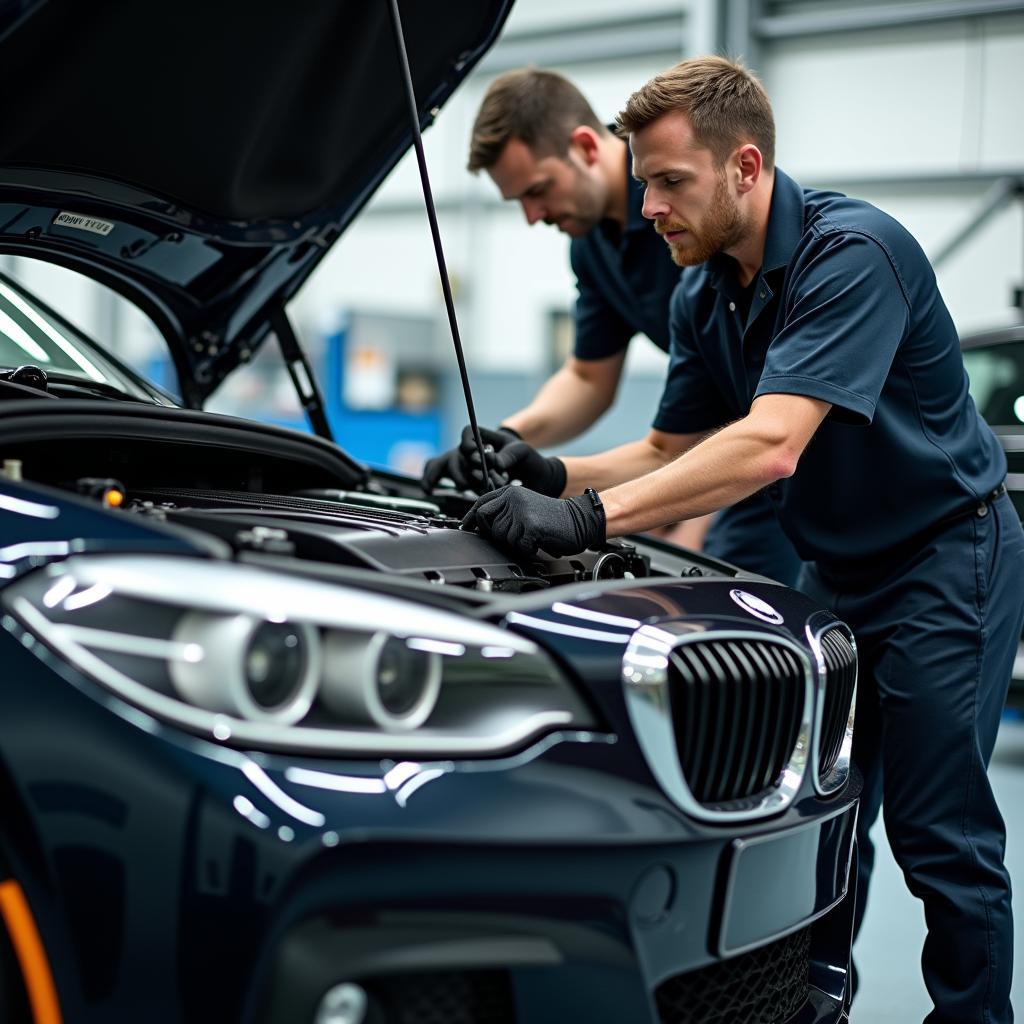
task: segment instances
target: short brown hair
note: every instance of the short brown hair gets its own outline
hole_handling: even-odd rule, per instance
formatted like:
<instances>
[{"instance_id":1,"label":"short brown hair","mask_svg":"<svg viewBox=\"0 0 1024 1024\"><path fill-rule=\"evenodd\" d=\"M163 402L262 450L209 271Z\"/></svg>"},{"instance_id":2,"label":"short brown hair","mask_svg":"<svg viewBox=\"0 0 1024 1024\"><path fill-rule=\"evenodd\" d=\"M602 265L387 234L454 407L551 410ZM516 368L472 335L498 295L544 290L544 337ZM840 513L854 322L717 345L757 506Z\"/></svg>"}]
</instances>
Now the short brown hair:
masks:
<instances>
[{"instance_id":1,"label":"short brown hair","mask_svg":"<svg viewBox=\"0 0 1024 1024\"><path fill-rule=\"evenodd\" d=\"M560 74L535 68L524 68L505 73L494 80L488 89L474 122L467 168L474 173L495 165L509 139L517 138L527 145L536 157L563 156L568 151L571 133L578 126L585 125L605 134L606 129L580 91Z\"/></svg>"},{"instance_id":2,"label":"short brown hair","mask_svg":"<svg viewBox=\"0 0 1024 1024\"><path fill-rule=\"evenodd\" d=\"M774 165L775 147L775 125L770 101L760 81L741 63L714 56L707 56L684 61L654 77L632 95L616 119L617 131L624 136L643 128L667 113L681 111L688 117L698 142L711 151L720 167L738 145L752 141L761 152L765 167L770 170Z\"/></svg>"}]
</instances>

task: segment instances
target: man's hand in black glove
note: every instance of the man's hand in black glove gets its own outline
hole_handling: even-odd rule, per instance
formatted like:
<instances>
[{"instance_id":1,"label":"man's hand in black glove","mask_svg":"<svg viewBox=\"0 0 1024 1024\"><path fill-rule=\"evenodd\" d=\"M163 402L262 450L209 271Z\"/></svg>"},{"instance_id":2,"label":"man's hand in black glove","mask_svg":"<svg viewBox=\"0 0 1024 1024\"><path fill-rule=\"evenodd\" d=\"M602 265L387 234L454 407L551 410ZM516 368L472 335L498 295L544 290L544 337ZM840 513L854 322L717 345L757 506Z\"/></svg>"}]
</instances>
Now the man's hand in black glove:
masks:
<instances>
[{"instance_id":1,"label":"man's hand in black glove","mask_svg":"<svg viewBox=\"0 0 1024 1024\"><path fill-rule=\"evenodd\" d=\"M496 430L481 428L480 432L488 457L488 466L493 482L503 484L515 479L531 489L552 496L560 495L565 486L566 474L563 462L556 458L543 456L518 436L511 428L501 427ZM461 490L475 490L479 493L491 489L491 483L485 480L481 469L479 453L471 427L467 426L463 431L459 446L429 461L426 465L421 484L429 494L443 476L449 476Z\"/></svg>"},{"instance_id":2,"label":"man's hand in black glove","mask_svg":"<svg viewBox=\"0 0 1024 1024\"><path fill-rule=\"evenodd\" d=\"M496 451L490 464L499 476L506 481L520 481L524 488L552 497L560 496L565 487L567 477L564 463L558 458L544 456L523 440L514 440L504 445L500 451Z\"/></svg>"},{"instance_id":3,"label":"man's hand in black glove","mask_svg":"<svg viewBox=\"0 0 1024 1024\"><path fill-rule=\"evenodd\" d=\"M474 529L500 546L522 557L535 555L539 549L556 557L574 554L603 543L606 537L605 513L597 494L591 488L583 495L566 499L560 499L540 494L521 486L506 486L480 497L463 519L462 528L466 530Z\"/></svg>"},{"instance_id":4,"label":"man's hand in black glove","mask_svg":"<svg viewBox=\"0 0 1024 1024\"><path fill-rule=\"evenodd\" d=\"M484 485L483 475L480 469L480 458L472 429L468 424L464 429L458 446L428 461L425 466L420 485L429 494L443 477L450 477L460 490L474 490L478 492L490 489L490 484ZM521 439L511 428L501 427L496 430L480 427L480 434L486 448L498 453L507 445ZM493 463L489 461L489 468L493 468Z\"/></svg>"}]
</instances>

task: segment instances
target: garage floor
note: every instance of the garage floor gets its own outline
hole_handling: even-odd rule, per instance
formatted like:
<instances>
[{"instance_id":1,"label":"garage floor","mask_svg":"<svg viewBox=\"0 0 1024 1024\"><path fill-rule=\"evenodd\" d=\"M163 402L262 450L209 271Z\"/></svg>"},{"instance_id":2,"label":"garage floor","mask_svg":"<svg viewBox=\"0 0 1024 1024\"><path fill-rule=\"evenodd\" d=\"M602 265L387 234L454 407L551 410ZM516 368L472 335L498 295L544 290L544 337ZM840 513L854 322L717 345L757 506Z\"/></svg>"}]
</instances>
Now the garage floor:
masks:
<instances>
[{"instance_id":1,"label":"garage floor","mask_svg":"<svg viewBox=\"0 0 1024 1024\"><path fill-rule=\"evenodd\" d=\"M909 894L887 845L881 820L872 832L879 853L863 931L855 949L861 977L861 989L853 1008L851 1024L914 1024L921 1021L932 1006L920 975L919 956L925 932L921 904ZM1003 721L990 773L1008 829L1007 862L1015 889L1015 937L1014 1004L1019 1016L1024 1012L1024 719Z\"/></svg>"}]
</instances>

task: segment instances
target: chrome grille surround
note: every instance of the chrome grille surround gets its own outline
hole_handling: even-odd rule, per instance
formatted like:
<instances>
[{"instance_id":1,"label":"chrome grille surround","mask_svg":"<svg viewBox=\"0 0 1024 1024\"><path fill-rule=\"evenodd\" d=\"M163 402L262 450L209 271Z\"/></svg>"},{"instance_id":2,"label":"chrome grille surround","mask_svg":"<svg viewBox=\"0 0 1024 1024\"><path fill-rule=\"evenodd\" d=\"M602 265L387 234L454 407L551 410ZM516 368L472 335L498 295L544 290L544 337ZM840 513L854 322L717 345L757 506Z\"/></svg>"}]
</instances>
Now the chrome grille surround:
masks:
<instances>
[{"instance_id":1,"label":"chrome grille surround","mask_svg":"<svg viewBox=\"0 0 1024 1024\"><path fill-rule=\"evenodd\" d=\"M811 758L812 776L815 788L820 795L829 796L841 789L849 779L857 698L857 683L859 672L856 641L849 627L829 613L823 612L810 617L806 629L806 636L816 659L818 679ZM848 686L850 695L849 709L843 724L835 720L832 701L836 699L835 687L839 689L839 699L845 700L843 692ZM843 677L852 667L852 680Z\"/></svg>"},{"instance_id":2,"label":"chrome grille surround","mask_svg":"<svg viewBox=\"0 0 1024 1024\"><path fill-rule=\"evenodd\" d=\"M641 626L632 636L623 657L622 676L627 707L635 733L649 767L666 794L686 813L700 820L717 823L753 820L780 813L794 800L808 766L817 674L807 651L794 641L769 630L716 630L685 622L666 622ZM670 657L682 646L693 643L713 644L746 641L784 648L796 658L804 680L803 700L796 739L777 783L746 798L711 804L702 803L695 795L686 778L678 748L670 695Z\"/></svg>"}]
</instances>

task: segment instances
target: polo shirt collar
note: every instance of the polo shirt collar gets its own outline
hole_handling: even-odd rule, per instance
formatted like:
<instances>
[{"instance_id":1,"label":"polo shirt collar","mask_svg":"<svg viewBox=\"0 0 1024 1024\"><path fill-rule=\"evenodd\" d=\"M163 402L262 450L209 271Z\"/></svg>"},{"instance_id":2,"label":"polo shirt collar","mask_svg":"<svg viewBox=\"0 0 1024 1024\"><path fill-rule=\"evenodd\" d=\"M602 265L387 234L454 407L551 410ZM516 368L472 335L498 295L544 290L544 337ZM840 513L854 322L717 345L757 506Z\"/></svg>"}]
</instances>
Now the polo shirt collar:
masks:
<instances>
[{"instance_id":1,"label":"polo shirt collar","mask_svg":"<svg viewBox=\"0 0 1024 1024\"><path fill-rule=\"evenodd\" d=\"M600 222L598 230L608 244L621 245L627 236L632 236L639 232L653 231L653 223L643 216L644 186L632 176L630 166L630 153L627 146L626 155L627 202L627 215L624 228L620 231L618 223L609 218Z\"/></svg>"},{"instance_id":2,"label":"polo shirt collar","mask_svg":"<svg viewBox=\"0 0 1024 1024\"><path fill-rule=\"evenodd\" d=\"M762 270L762 274L787 266L804 232L805 215L803 190L797 183L776 167Z\"/></svg>"},{"instance_id":3,"label":"polo shirt collar","mask_svg":"<svg viewBox=\"0 0 1024 1024\"><path fill-rule=\"evenodd\" d=\"M627 171L628 191L627 214L624 234L646 229L653 230L652 222L643 216L644 186L632 176L629 171L627 151Z\"/></svg>"}]
</instances>

